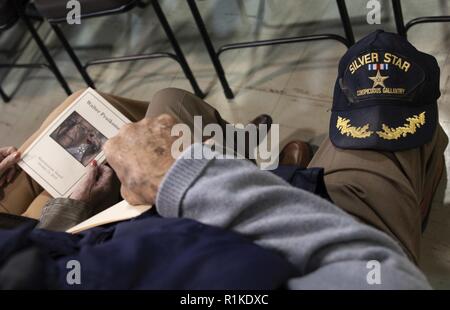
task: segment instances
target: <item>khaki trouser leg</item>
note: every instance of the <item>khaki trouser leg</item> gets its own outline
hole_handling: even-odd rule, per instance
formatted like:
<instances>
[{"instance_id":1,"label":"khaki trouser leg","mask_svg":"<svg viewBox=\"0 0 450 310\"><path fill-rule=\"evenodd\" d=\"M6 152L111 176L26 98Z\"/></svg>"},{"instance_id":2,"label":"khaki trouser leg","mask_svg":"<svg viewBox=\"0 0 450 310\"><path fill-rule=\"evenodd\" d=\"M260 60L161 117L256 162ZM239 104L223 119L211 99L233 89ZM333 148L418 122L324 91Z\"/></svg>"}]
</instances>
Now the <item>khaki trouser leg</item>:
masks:
<instances>
[{"instance_id":1,"label":"khaki trouser leg","mask_svg":"<svg viewBox=\"0 0 450 310\"><path fill-rule=\"evenodd\" d=\"M16 178L5 190L5 196L0 202L0 212L4 212L36 218L39 218L42 208L51 197L48 193L44 191L41 187L22 171ZM143 118L148 106L148 102L137 101L123 98L106 94L102 94L103 97L122 113L132 121L137 121ZM41 126L19 149L22 152L40 135L42 131L66 109L83 91L78 91L70 96L48 116Z\"/></svg>"},{"instance_id":2,"label":"khaki trouser leg","mask_svg":"<svg viewBox=\"0 0 450 310\"><path fill-rule=\"evenodd\" d=\"M174 117L178 123L182 123L188 125L192 133L194 133L194 116L202 116L202 129L209 124L218 124L223 127L226 123L221 117L217 110L198 97L191 93L180 89L172 88L167 88L156 93L152 99L147 111L146 117L156 117L162 114L168 114Z\"/></svg>"},{"instance_id":3,"label":"khaki trouser leg","mask_svg":"<svg viewBox=\"0 0 450 310\"><path fill-rule=\"evenodd\" d=\"M416 262L418 261L420 244L422 216L420 205L425 201L431 200L431 196L439 183L444 163L443 155L449 139L439 125L432 141L422 147L410 150L398 152L379 152L367 150L344 150L335 147L327 137L310 163L309 167L323 167L325 171L325 183L330 196L338 206L362 221L383 231L398 240L409 256Z\"/></svg>"}]
</instances>

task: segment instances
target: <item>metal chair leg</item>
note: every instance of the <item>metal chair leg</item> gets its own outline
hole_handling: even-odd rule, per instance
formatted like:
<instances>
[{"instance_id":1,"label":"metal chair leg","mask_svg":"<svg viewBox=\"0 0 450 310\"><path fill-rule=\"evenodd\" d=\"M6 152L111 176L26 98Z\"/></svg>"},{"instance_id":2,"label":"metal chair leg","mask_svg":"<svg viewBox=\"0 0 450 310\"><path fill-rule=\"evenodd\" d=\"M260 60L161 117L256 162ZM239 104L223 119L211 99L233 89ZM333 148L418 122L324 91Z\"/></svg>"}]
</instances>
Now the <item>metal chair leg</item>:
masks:
<instances>
[{"instance_id":1,"label":"metal chair leg","mask_svg":"<svg viewBox=\"0 0 450 310\"><path fill-rule=\"evenodd\" d=\"M207 31L204 23L197 6L194 0L187 0L187 1L196 24L210 57L220 82L223 88L225 95L228 99L233 99L234 97L233 91L231 89L225 75L225 72Z\"/></svg>"},{"instance_id":2,"label":"metal chair leg","mask_svg":"<svg viewBox=\"0 0 450 310\"><path fill-rule=\"evenodd\" d=\"M189 81L196 95L201 98L205 98L205 95L200 88L190 68L180 47L167 20L159 4L158 0L153 0L152 3L155 12L165 32L178 59L178 61L186 77Z\"/></svg>"},{"instance_id":3,"label":"metal chair leg","mask_svg":"<svg viewBox=\"0 0 450 310\"><path fill-rule=\"evenodd\" d=\"M137 2L137 6L142 9L148 8L147 7L150 3L147 1L142 0L138 0Z\"/></svg>"},{"instance_id":4,"label":"metal chair leg","mask_svg":"<svg viewBox=\"0 0 450 310\"><path fill-rule=\"evenodd\" d=\"M348 40L349 46L352 46L355 42L355 40L350 20L348 12L346 5L345 0L337 0L337 5L339 10L340 16L344 29L347 40Z\"/></svg>"},{"instance_id":5,"label":"metal chair leg","mask_svg":"<svg viewBox=\"0 0 450 310\"><path fill-rule=\"evenodd\" d=\"M404 21L401 4L400 0L392 0L392 4L394 13L397 30L398 34L402 36L407 37L407 32Z\"/></svg>"},{"instance_id":6,"label":"metal chair leg","mask_svg":"<svg viewBox=\"0 0 450 310\"><path fill-rule=\"evenodd\" d=\"M405 26L405 31L408 32L412 27L420 24L431 23L446 23L450 22L450 16L444 16L425 16L416 18L409 21Z\"/></svg>"},{"instance_id":7,"label":"metal chair leg","mask_svg":"<svg viewBox=\"0 0 450 310\"><path fill-rule=\"evenodd\" d=\"M57 66L53 58L40 37L36 30L29 19L24 13L20 12L20 15L25 24L46 60L47 63L50 69L53 73L64 90L69 96L72 92L66 81Z\"/></svg>"},{"instance_id":8,"label":"metal chair leg","mask_svg":"<svg viewBox=\"0 0 450 310\"><path fill-rule=\"evenodd\" d=\"M4 102L9 102L11 98L6 94L1 86L0 87L0 96Z\"/></svg>"},{"instance_id":9,"label":"metal chair leg","mask_svg":"<svg viewBox=\"0 0 450 310\"><path fill-rule=\"evenodd\" d=\"M93 81L82 64L78 57L75 53L72 47L68 41L67 40L59 26L56 24L51 23L51 26L63 46L75 65L85 82L88 86L95 89L95 85Z\"/></svg>"}]
</instances>

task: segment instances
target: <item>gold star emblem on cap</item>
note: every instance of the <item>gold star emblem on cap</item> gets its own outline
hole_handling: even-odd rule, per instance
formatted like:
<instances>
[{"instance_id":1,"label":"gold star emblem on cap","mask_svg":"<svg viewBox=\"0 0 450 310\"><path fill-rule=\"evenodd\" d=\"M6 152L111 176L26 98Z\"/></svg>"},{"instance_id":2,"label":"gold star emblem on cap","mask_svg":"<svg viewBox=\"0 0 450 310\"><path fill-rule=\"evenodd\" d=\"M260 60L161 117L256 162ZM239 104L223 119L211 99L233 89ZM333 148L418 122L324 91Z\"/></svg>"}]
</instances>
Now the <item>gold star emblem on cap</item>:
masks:
<instances>
[{"instance_id":1,"label":"gold star emblem on cap","mask_svg":"<svg viewBox=\"0 0 450 310\"><path fill-rule=\"evenodd\" d=\"M385 88L384 81L390 77L388 76L382 76L380 72L380 70L378 70L376 76L373 77L369 77L374 83L372 88L374 88L379 85L379 86L383 86L381 87Z\"/></svg>"}]
</instances>

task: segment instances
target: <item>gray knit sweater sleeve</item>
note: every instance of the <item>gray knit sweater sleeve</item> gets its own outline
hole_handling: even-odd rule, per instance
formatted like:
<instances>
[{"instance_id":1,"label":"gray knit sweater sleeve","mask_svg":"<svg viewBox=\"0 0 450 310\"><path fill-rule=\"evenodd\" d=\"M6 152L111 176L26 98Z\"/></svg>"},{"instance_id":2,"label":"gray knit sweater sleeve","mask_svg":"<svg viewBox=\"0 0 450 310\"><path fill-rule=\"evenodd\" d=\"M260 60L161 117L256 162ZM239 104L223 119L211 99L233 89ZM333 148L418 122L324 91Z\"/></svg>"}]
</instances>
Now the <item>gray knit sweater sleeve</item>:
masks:
<instances>
[{"instance_id":1,"label":"gray knit sweater sleeve","mask_svg":"<svg viewBox=\"0 0 450 310\"><path fill-rule=\"evenodd\" d=\"M229 229L244 235L262 247L276 251L290 261L298 269L298 275L289 281L288 287L292 289L429 289L430 287L424 275L411 263L398 245L387 235L357 221L332 204L306 191L292 187L281 179L269 172L260 170L248 161L235 159L178 159L166 176L160 188L156 203L158 212L164 217L182 217L194 219L203 223ZM205 155L211 157L211 150L206 146L196 144L190 148L201 148Z\"/></svg>"}]
</instances>

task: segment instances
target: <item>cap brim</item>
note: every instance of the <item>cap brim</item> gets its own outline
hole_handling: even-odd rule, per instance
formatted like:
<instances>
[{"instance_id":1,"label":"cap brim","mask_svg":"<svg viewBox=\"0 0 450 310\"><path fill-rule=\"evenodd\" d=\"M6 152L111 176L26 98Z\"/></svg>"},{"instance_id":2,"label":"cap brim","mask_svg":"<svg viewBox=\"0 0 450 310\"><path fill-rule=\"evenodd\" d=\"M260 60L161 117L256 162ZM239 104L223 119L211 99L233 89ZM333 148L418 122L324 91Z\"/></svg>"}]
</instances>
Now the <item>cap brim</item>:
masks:
<instances>
[{"instance_id":1,"label":"cap brim","mask_svg":"<svg viewBox=\"0 0 450 310\"><path fill-rule=\"evenodd\" d=\"M330 139L335 146L344 149L370 149L382 151L400 151L419 147L431 141L435 132L438 119L437 104L431 104L423 106L410 107L404 105L374 106L344 111L333 111L331 116L330 125Z\"/></svg>"}]
</instances>

